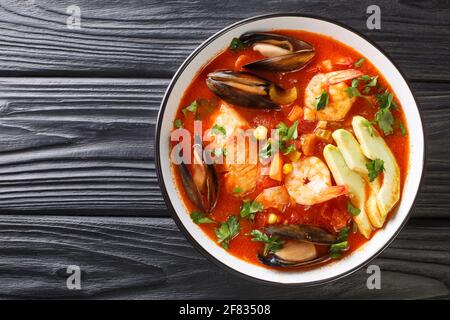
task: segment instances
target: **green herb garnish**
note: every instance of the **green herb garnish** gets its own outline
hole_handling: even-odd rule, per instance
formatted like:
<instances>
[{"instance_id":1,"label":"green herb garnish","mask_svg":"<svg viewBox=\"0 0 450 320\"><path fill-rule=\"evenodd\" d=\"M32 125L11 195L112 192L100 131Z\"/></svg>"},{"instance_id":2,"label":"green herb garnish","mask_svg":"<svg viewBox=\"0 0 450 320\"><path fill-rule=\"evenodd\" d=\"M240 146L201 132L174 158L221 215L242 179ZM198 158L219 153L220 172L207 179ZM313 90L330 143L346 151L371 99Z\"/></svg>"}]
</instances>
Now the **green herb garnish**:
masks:
<instances>
[{"instance_id":1,"label":"green herb garnish","mask_svg":"<svg viewBox=\"0 0 450 320\"><path fill-rule=\"evenodd\" d=\"M407 132L406 133L406 129L401 121L400 123L399 121L399 127L401 131L401 135L404 136L406 136Z\"/></svg>"},{"instance_id":2,"label":"green herb garnish","mask_svg":"<svg viewBox=\"0 0 450 320\"><path fill-rule=\"evenodd\" d=\"M361 210L358 208L354 207L351 203L352 202L348 202L347 209L348 212L353 216L358 216L360 214Z\"/></svg>"},{"instance_id":3,"label":"green herb garnish","mask_svg":"<svg viewBox=\"0 0 450 320\"><path fill-rule=\"evenodd\" d=\"M375 136L374 135L374 130L373 126L371 122L367 120L366 119L363 123L363 124L367 129L368 130L371 137Z\"/></svg>"},{"instance_id":4,"label":"green herb garnish","mask_svg":"<svg viewBox=\"0 0 450 320\"><path fill-rule=\"evenodd\" d=\"M355 61L354 66L358 68L362 66L361 65L365 62L365 58L360 58L356 63Z\"/></svg>"},{"instance_id":5,"label":"green herb garnish","mask_svg":"<svg viewBox=\"0 0 450 320\"><path fill-rule=\"evenodd\" d=\"M205 215L205 213L197 211L193 211L190 216L194 223L199 224L215 223L214 221Z\"/></svg>"},{"instance_id":6,"label":"green herb garnish","mask_svg":"<svg viewBox=\"0 0 450 320\"><path fill-rule=\"evenodd\" d=\"M329 97L328 93L324 90L325 91L322 91L321 95L315 98L315 106L316 110L323 110L326 106L328 103Z\"/></svg>"},{"instance_id":7,"label":"green herb garnish","mask_svg":"<svg viewBox=\"0 0 450 320\"><path fill-rule=\"evenodd\" d=\"M218 243L221 244L224 249L228 250L229 248L229 244L232 239L237 236L240 230L240 226L238 221L236 217L232 214L226 221L220 224L219 228L215 228L215 235L216 233Z\"/></svg>"},{"instance_id":8,"label":"green herb garnish","mask_svg":"<svg viewBox=\"0 0 450 320\"><path fill-rule=\"evenodd\" d=\"M393 100L394 95L387 90L384 93L376 95L380 108L375 115L375 119L374 120L378 125L385 135L388 135L393 133L394 118L390 109L392 107L397 108L397 106Z\"/></svg>"},{"instance_id":9,"label":"green herb garnish","mask_svg":"<svg viewBox=\"0 0 450 320\"><path fill-rule=\"evenodd\" d=\"M287 146L286 145L289 141L294 140L298 138L298 130L297 130L299 122L297 119L290 127L287 127L282 121L278 124L276 129L278 134L279 139L278 142L279 149L286 155L295 150L295 146L291 144Z\"/></svg>"},{"instance_id":10,"label":"green herb garnish","mask_svg":"<svg viewBox=\"0 0 450 320\"><path fill-rule=\"evenodd\" d=\"M272 153L272 143L270 139L266 142L266 143L261 149L259 153L259 156L264 159L267 159L271 157Z\"/></svg>"},{"instance_id":11,"label":"green herb garnish","mask_svg":"<svg viewBox=\"0 0 450 320\"><path fill-rule=\"evenodd\" d=\"M351 99L353 97L357 97L361 96L361 95L357 87L351 86L345 89L345 90L348 95Z\"/></svg>"},{"instance_id":12,"label":"green herb garnish","mask_svg":"<svg viewBox=\"0 0 450 320\"><path fill-rule=\"evenodd\" d=\"M182 112L184 116L186 116L188 111L189 112L196 113L198 108L198 104L197 100L195 100L187 107L182 109Z\"/></svg>"},{"instance_id":13,"label":"green herb garnish","mask_svg":"<svg viewBox=\"0 0 450 320\"><path fill-rule=\"evenodd\" d=\"M212 126L212 132L217 135L219 134L224 135L226 135L226 129L224 127L217 124L214 124L213 128Z\"/></svg>"},{"instance_id":14,"label":"green herb garnish","mask_svg":"<svg viewBox=\"0 0 450 320\"><path fill-rule=\"evenodd\" d=\"M376 122L385 135L388 135L393 133L393 128L394 118L391 111L388 109L380 109L380 110L376 112L374 121Z\"/></svg>"},{"instance_id":15,"label":"green herb garnish","mask_svg":"<svg viewBox=\"0 0 450 320\"><path fill-rule=\"evenodd\" d=\"M380 159L376 159L367 163L366 162L366 167L368 170L368 175L370 182L372 182L377 178L380 173L384 171L384 161Z\"/></svg>"},{"instance_id":16,"label":"green herb garnish","mask_svg":"<svg viewBox=\"0 0 450 320\"><path fill-rule=\"evenodd\" d=\"M174 127L180 129L178 128L182 128L183 125L181 120L180 119L176 119L175 121L174 119Z\"/></svg>"},{"instance_id":17,"label":"green herb garnish","mask_svg":"<svg viewBox=\"0 0 450 320\"><path fill-rule=\"evenodd\" d=\"M229 48L234 52L238 52L236 51L242 50L246 48L246 46L240 39L235 37L236 38L233 38L231 42Z\"/></svg>"},{"instance_id":18,"label":"green herb garnish","mask_svg":"<svg viewBox=\"0 0 450 320\"><path fill-rule=\"evenodd\" d=\"M297 139L298 135L298 133L297 129L299 121L297 120L292 124L294 125L290 126L287 132L286 138L285 141L290 140L292 140Z\"/></svg>"},{"instance_id":19,"label":"green herb garnish","mask_svg":"<svg viewBox=\"0 0 450 320\"><path fill-rule=\"evenodd\" d=\"M234 189L233 187L233 193L237 193L236 194L244 192L243 191L243 189L239 187L235 187Z\"/></svg>"},{"instance_id":20,"label":"green herb garnish","mask_svg":"<svg viewBox=\"0 0 450 320\"><path fill-rule=\"evenodd\" d=\"M278 237L276 236L269 236L262 232L258 230L252 230L249 235L253 236L252 241L256 241L263 242L264 244L264 250L263 254L266 255L270 252L275 252L281 249L284 243L284 241Z\"/></svg>"},{"instance_id":21,"label":"green herb garnish","mask_svg":"<svg viewBox=\"0 0 450 320\"><path fill-rule=\"evenodd\" d=\"M248 218L253 222L255 213L263 211L264 209L263 205L256 201L245 201L242 206L240 212L240 216L243 218Z\"/></svg>"},{"instance_id":22,"label":"green herb garnish","mask_svg":"<svg viewBox=\"0 0 450 320\"><path fill-rule=\"evenodd\" d=\"M283 154L285 155L289 155L292 151L296 150L295 146L292 144L289 145L289 146L283 149Z\"/></svg>"},{"instance_id":23,"label":"green herb garnish","mask_svg":"<svg viewBox=\"0 0 450 320\"><path fill-rule=\"evenodd\" d=\"M338 239L339 242L331 245L330 248L330 256L332 259L336 259L340 257L342 252L348 249L348 241L349 227L345 227L340 230L339 234Z\"/></svg>"}]
</instances>

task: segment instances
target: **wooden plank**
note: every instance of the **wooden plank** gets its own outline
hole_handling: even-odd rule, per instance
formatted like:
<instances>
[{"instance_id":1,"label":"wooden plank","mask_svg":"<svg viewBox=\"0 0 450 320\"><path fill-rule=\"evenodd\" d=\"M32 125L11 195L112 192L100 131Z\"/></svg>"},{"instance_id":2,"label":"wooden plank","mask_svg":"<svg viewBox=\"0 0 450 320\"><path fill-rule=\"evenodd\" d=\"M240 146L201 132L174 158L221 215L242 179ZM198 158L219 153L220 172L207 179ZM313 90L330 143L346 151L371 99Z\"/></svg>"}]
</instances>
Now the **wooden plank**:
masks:
<instances>
[{"instance_id":1,"label":"wooden plank","mask_svg":"<svg viewBox=\"0 0 450 320\"><path fill-rule=\"evenodd\" d=\"M154 144L155 124L160 101L168 81L159 79L89 79L67 78L0 78L0 210L5 213L71 214L94 215L151 215L164 216L168 214L158 184L154 162ZM449 217L450 168L448 143L450 114L450 84L440 83L414 83L412 88L416 91L423 113L428 139L428 159L427 172L413 217Z\"/></svg>"},{"instance_id":2,"label":"wooden plank","mask_svg":"<svg viewBox=\"0 0 450 320\"><path fill-rule=\"evenodd\" d=\"M257 284L240 278L214 265L194 250L177 228L171 219L154 218L22 217L2 215L0 221L0 298L65 298L69 297L175 299L268 298L272 299L331 298L431 298L449 295L450 229L448 223L439 227L429 227L411 226L402 231L398 239L373 263L381 267L381 290L367 290L366 283L368 275L364 269L342 280L318 287L302 288L283 288ZM68 290L66 286L68 265L78 265L81 270L81 290Z\"/></svg>"},{"instance_id":3,"label":"wooden plank","mask_svg":"<svg viewBox=\"0 0 450 320\"><path fill-rule=\"evenodd\" d=\"M192 50L211 35L230 24L251 16L281 12L313 14L335 19L350 26L367 35L390 53L411 80L450 80L449 52L450 38L450 9L446 2L413 2L381 0L377 2L381 10L381 30L369 31L366 26L366 8L373 3L368 0L355 2L341 1L318 1L274 0L261 2L257 0L237 1L196 1L182 0L173 2L136 0L130 1L103 1L80 0L75 3L70 0L39 0L27 1L3 0L0 6L0 73L4 76L44 75L51 76L97 76L170 77ZM77 4L81 10L81 29L68 29L67 24L67 6Z\"/></svg>"}]
</instances>

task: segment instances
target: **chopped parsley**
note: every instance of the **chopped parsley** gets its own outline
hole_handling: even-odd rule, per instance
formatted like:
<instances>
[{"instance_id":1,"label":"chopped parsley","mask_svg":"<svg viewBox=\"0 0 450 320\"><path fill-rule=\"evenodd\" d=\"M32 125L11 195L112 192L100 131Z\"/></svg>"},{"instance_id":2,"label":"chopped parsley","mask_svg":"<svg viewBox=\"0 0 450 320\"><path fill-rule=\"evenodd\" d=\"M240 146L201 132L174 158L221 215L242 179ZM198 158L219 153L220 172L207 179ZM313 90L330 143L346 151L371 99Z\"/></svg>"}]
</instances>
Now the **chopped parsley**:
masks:
<instances>
[{"instance_id":1,"label":"chopped parsley","mask_svg":"<svg viewBox=\"0 0 450 320\"><path fill-rule=\"evenodd\" d=\"M379 109L375 115L375 119L374 120L378 125L385 135L393 134L394 117L390 109L392 107L396 109L398 108L394 100L393 102L394 95L387 90L384 93L376 95L379 105Z\"/></svg>"},{"instance_id":2,"label":"chopped parsley","mask_svg":"<svg viewBox=\"0 0 450 320\"><path fill-rule=\"evenodd\" d=\"M266 142L266 143L261 149L259 153L259 156L263 159L267 159L271 157L272 153L272 143L270 139Z\"/></svg>"},{"instance_id":3,"label":"chopped parsley","mask_svg":"<svg viewBox=\"0 0 450 320\"><path fill-rule=\"evenodd\" d=\"M297 119L289 128L285 123L281 122L277 125L276 130L279 138L278 143L279 149L286 155L295 150L295 146L291 144L287 145L289 141L290 141L294 140L298 138L298 126L299 122Z\"/></svg>"},{"instance_id":4,"label":"chopped parsley","mask_svg":"<svg viewBox=\"0 0 450 320\"><path fill-rule=\"evenodd\" d=\"M252 241L256 241L263 242L264 244L264 250L263 254L266 255L270 252L275 252L281 249L284 243L284 241L278 237L276 236L269 236L262 232L258 230L252 230L249 235L253 236Z\"/></svg>"},{"instance_id":5,"label":"chopped parsley","mask_svg":"<svg viewBox=\"0 0 450 320\"><path fill-rule=\"evenodd\" d=\"M176 119L175 121L174 119L174 127L178 129L183 127L182 121L180 119Z\"/></svg>"},{"instance_id":6,"label":"chopped parsley","mask_svg":"<svg viewBox=\"0 0 450 320\"><path fill-rule=\"evenodd\" d=\"M234 215L230 215L228 219L224 222L220 224L219 228L215 228L215 232L217 239L218 243L221 244L224 249L228 250L229 248L229 244L232 239L237 236L240 230L240 225L237 219Z\"/></svg>"},{"instance_id":7,"label":"chopped parsley","mask_svg":"<svg viewBox=\"0 0 450 320\"><path fill-rule=\"evenodd\" d=\"M238 194L243 192L243 189L239 187L235 187L234 189L233 187L233 193Z\"/></svg>"},{"instance_id":8,"label":"chopped parsley","mask_svg":"<svg viewBox=\"0 0 450 320\"><path fill-rule=\"evenodd\" d=\"M352 202L348 202L347 209L348 212L353 216L358 216L360 214L361 210L358 208L354 207L351 203Z\"/></svg>"},{"instance_id":9,"label":"chopped parsley","mask_svg":"<svg viewBox=\"0 0 450 320\"><path fill-rule=\"evenodd\" d=\"M217 135L219 134L224 135L226 135L226 129L224 127L217 124L214 124L213 128L212 126L212 132Z\"/></svg>"},{"instance_id":10,"label":"chopped parsley","mask_svg":"<svg viewBox=\"0 0 450 320\"><path fill-rule=\"evenodd\" d=\"M367 129L368 130L371 137L375 136L374 135L374 130L373 126L371 122L367 120L366 119L363 123L363 124Z\"/></svg>"},{"instance_id":11,"label":"chopped parsley","mask_svg":"<svg viewBox=\"0 0 450 320\"><path fill-rule=\"evenodd\" d=\"M406 136L407 132L406 133L406 129L401 121L400 123L399 121L399 127L401 131L401 135L404 136Z\"/></svg>"},{"instance_id":12,"label":"chopped parsley","mask_svg":"<svg viewBox=\"0 0 450 320\"><path fill-rule=\"evenodd\" d=\"M353 83L352 82L352 86L349 87L345 89L346 92L350 98L354 97L358 97L361 96L361 95L357 87L353 86Z\"/></svg>"},{"instance_id":13,"label":"chopped parsley","mask_svg":"<svg viewBox=\"0 0 450 320\"><path fill-rule=\"evenodd\" d=\"M366 162L366 167L368 170L368 175L370 182L372 182L377 178L380 173L384 171L384 161L380 159L376 159L367 163Z\"/></svg>"},{"instance_id":14,"label":"chopped parsley","mask_svg":"<svg viewBox=\"0 0 450 320\"><path fill-rule=\"evenodd\" d=\"M214 221L205 215L205 213L197 211L193 211L190 216L194 223L199 224L211 223L215 223Z\"/></svg>"},{"instance_id":15,"label":"chopped parsley","mask_svg":"<svg viewBox=\"0 0 450 320\"><path fill-rule=\"evenodd\" d=\"M240 50L242 50L246 48L246 46L240 39L235 37L236 38L233 38L231 42L229 47L231 51L236 52Z\"/></svg>"},{"instance_id":16,"label":"chopped parsley","mask_svg":"<svg viewBox=\"0 0 450 320\"><path fill-rule=\"evenodd\" d=\"M316 110L323 110L326 106L328 103L329 98L329 94L324 90L319 96L315 98L315 106Z\"/></svg>"},{"instance_id":17,"label":"chopped parsley","mask_svg":"<svg viewBox=\"0 0 450 320\"><path fill-rule=\"evenodd\" d=\"M243 218L247 218L253 221L255 213L260 212L264 210L264 208L262 204L256 201L244 201L240 211L240 216Z\"/></svg>"},{"instance_id":18,"label":"chopped parsley","mask_svg":"<svg viewBox=\"0 0 450 320\"><path fill-rule=\"evenodd\" d=\"M330 256L332 259L336 259L340 257L342 252L342 251L346 251L348 248L348 241L349 227L345 227L340 230L338 238L338 242L330 246Z\"/></svg>"},{"instance_id":19,"label":"chopped parsley","mask_svg":"<svg viewBox=\"0 0 450 320\"><path fill-rule=\"evenodd\" d=\"M354 66L358 68L362 66L361 65L365 62L365 58L360 58L356 63L355 61Z\"/></svg>"},{"instance_id":20,"label":"chopped parsley","mask_svg":"<svg viewBox=\"0 0 450 320\"><path fill-rule=\"evenodd\" d=\"M195 100L187 107L182 109L182 112L184 116L187 116L187 112L189 112L196 113L198 108L198 104L197 100Z\"/></svg>"}]
</instances>

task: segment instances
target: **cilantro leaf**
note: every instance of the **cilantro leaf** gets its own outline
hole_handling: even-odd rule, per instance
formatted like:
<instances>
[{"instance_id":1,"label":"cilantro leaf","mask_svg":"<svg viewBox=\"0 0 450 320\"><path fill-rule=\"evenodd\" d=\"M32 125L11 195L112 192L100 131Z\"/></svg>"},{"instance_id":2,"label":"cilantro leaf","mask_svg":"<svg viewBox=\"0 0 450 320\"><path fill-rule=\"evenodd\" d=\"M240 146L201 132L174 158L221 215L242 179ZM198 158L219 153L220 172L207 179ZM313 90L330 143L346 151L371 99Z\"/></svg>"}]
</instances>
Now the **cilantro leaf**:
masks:
<instances>
[{"instance_id":1,"label":"cilantro leaf","mask_svg":"<svg viewBox=\"0 0 450 320\"><path fill-rule=\"evenodd\" d=\"M215 223L214 221L206 216L205 213L197 211L193 211L190 216L194 223L199 224L211 223Z\"/></svg>"},{"instance_id":2,"label":"cilantro leaf","mask_svg":"<svg viewBox=\"0 0 450 320\"><path fill-rule=\"evenodd\" d=\"M242 50L246 48L246 46L240 39L235 37L236 38L233 38L231 42L229 47L231 51L236 52L240 50Z\"/></svg>"},{"instance_id":3,"label":"cilantro leaf","mask_svg":"<svg viewBox=\"0 0 450 320\"><path fill-rule=\"evenodd\" d=\"M406 133L406 129L401 121L400 123L399 121L399 127L401 131L401 135L404 136L406 136L407 132Z\"/></svg>"},{"instance_id":4,"label":"cilantro leaf","mask_svg":"<svg viewBox=\"0 0 450 320\"><path fill-rule=\"evenodd\" d=\"M354 66L358 68L362 66L361 65L365 62L365 58L360 58L356 63L355 61Z\"/></svg>"},{"instance_id":5,"label":"cilantro leaf","mask_svg":"<svg viewBox=\"0 0 450 320\"><path fill-rule=\"evenodd\" d=\"M371 137L375 136L374 135L374 129L371 122L367 120L366 119L363 123L363 124L368 130Z\"/></svg>"},{"instance_id":6,"label":"cilantro leaf","mask_svg":"<svg viewBox=\"0 0 450 320\"><path fill-rule=\"evenodd\" d=\"M387 90L384 93L376 95L376 97L379 103L380 108L383 109L388 109L391 107L393 100L394 95Z\"/></svg>"},{"instance_id":7,"label":"cilantro leaf","mask_svg":"<svg viewBox=\"0 0 450 320\"><path fill-rule=\"evenodd\" d=\"M229 248L229 244L232 239L237 236L240 230L240 225L237 219L234 215L230 215L228 219L224 222L220 224L219 228L216 228L215 231L218 243L220 243L224 249L228 250Z\"/></svg>"},{"instance_id":8,"label":"cilantro leaf","mask_svg":"<svg viewBox=\"0 0 450 320\"><path fill-rule=\"evenodd\" d=\"M366 167L368 170L368 175L370 182L374 181L378 176L380 173L384 171L384 161L380 159L376 159L367 163L366 162Z\"/></svg>"},{"instance_id":9,"label":"cilantro leaf","mask_svg":"<svg viewBox=\"0 0 450 320\"><path fill-rule=\"evenodd\" d=\"M182 121L180 119L176 119L175 118L174 123L175 128L179 128L178 129L183 127Z\"/></svg>"},{"instance_id":10,"label":"cilantro leaf","mask_svg":"<svg viewBox=\"0 0 450 320\"><path fill-rule=\"evenodd\" d=\"M256 201L244 201L244 202L241 208L240 213L241 218L248 218L253 221L255 213L260 212L264 210L264 208L262 204Z\"/></svg>"},{"instance_id":11,"label":"cilantro leaf","mask_svg":"<svg viewBox=\"0 0 450 320\"><path fill-rule=\"evenodd\" d=\"M264 255L268 255L266 254L270 252L275 252L281 249L284 243L284 241L277 236L269 236L262 232L258 230L252 230L249 235L253 236L252 241L256 241L263 242L264 244Z\"/></svg>"},{"instance_id":12,"label":"cilantro leaf","mask_svg":"<svg viewBox=\"0 0 450 320\"><path fill-rule=\"evenodd\" d=\"M224 127L217 124L213 124L215 125L212 128L212 132L217 135L219 134L226 135L226 129Z\"/></svg>"},{"instance_id":13,"label":"cilantro leaf","mask_svg":"<svg viewBox=\"0 0 450 320\"><path fill-rule=\"evenodd\" d=\"M349 86L351 87L346 88L345 90L347 94L350 98L354 97L358 97L361 96L361 95L357 87Z\"/></svg>"},{"instance_id":14,"label":"cilantro leaf","mask_svg":"<svg viewBox=\"0 0 450 320\"><path fill-rule=\"evenodd\" d=\"M266 142L266 143L261 149L259 153L259 156L263 159L267 159L271 157L272 153L272 143L270 139Z\"/></svg>"},{"instance_id":15,"label":"cilantro leaf","mask_svg":"<svg viewBox=\"0 0 450 320\"><path fill-rule=\"evenodd\" d=\"M196 112L198 108L198 104L197 100L195 100L187 107L182 109L182 112L184 116L186 116L188 111L189 112L196 113Z\"/></svg>"},{"instance_id":16,"label":"cilantro leaf","mask_svg":"<svg viewBox=\"0 0 450 320\"><path fill-rule=\"evenodd\" d=\"M235 187L233 190L233 193L237 193L236 194L244 192L243 191L243 189L239 187Z\"/></svg>"},{"instance_id":17,"label":"cilantro leaf","mask_svg":"<svg viewBox=\"0 0 450 320\"><path fill-rule=\"evenodd\" d=\"M340 257L342 252L342 251L346 251L348 248L348 241L349 227L345 227L340 230L339 234L338 239L339 242L331 245L330 248L329 253L330 251L330 256L332 259L336 259Z\"/></svg>"},{"instance_id":18,"label":"cilantro leaf","mask_svg":"<svg viewBox=\"0 0 450 320\"><path fill-rule=\"evenodd\" d=\"M286 139L284 140L290 140L297 139L298 135L298 133L297 129L299 121L297 120L292 124L294 125L290 126L288 130L286 135Z\"/></svg>"},{"instance_id":19,"label":"cilantro leaf","mask_svg":"<svg viewBox=\"0 0 450 320\"><path fill-rule=\"evenodd\" d=\"M361 210L358 208L354 207L351 203L352 202L348 202L347 209L348 212L353 216L358 216L360 214Z\"/></svg>"},{"instance_id":20,"label":"cilantro leaf","mask_svg":"<svg viewBox=\"0 0 450 320\"><path fill-rule=\"evenodd\" d=\"M328 93L324 90L325 91L322 91L321 95L315 98L315 106L316 110L321 110L325 108L328 103L329 97Z\"/></svg>"},{"instance_id":21,"label":"cilantro leaf","mask_svg":"<svg viewBox=\"0 0 450 320\"><path fill-rule=\"evenodd\" d=\"M389 109L385 108L386 109L381 109L375 113L375 121L386 136L393 133L393 131L394 117Z\"/></svg>"},{"instance_id":22,"label":"cilantro leaf","mask_svg":"<svg viewBox=\"0 0 450 320\"><path fill-rule=\"evenodd\" d=\"M295 146L292 144L291 144L287 147L283 148L283 150L282 150L284 155L289 155L291 152L296 150Z\"/></svg>"},{"instance_id":23,"label":"cilantro leaf","mask_svg":"<svg viewBox=\"0 0 450 320\"><path fill-rule=\"evenodd\" d=\"M280 122L277 126L276 128L277 132L280 137L281 138L287 135L289 129L284 122Z\"/></svg>"}]
</instances>

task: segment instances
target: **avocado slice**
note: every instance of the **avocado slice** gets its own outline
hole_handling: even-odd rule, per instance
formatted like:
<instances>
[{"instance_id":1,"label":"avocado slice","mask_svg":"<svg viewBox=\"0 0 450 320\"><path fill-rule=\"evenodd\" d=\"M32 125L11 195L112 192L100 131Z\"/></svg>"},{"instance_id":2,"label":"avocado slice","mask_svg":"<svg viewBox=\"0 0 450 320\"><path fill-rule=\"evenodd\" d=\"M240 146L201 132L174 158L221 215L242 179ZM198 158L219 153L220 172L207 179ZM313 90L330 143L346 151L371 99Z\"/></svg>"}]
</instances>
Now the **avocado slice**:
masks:
<instances>
[{"instance_id":1,"label":"avocado slice","mask_svg":"<svg viewBox=\"0 0 450 320\"><path fill-rule=\"evenodd\" d=\"M384 219L400 198L400 170L395 158L388 146L375 128L369 131L367 124L368 120L360 116L354 116L352 122L353 130L360 145L363 153L366 157L372 160L379 159L383 160L384 164L384 169L383 180L379 191L376 196L377 204L382 218Z\"/></svg>"},{"instance_id":2,"label":"avocado slice","mask_svg":"<svg viewBox=\"0 0 450 320\"><path fill-rule=\"evenodd\" d=\"M368 159L364 155L358 142L351 132L344 129L338 129L333 132L332 136L348 167L359 174L370 186L370 192L367 198L366 207L367 213L373 226L379 228L383 226L385 219L380 215L376 201L376 194L380 191L381 180L378 176L374 181L370 182L368 178L368 171L366 166Z\"/></svg>"},{"instance_id":3,"label":"avocado slice","mask_svg":"<svg viewBox=\"0 0 450 320\"><path fill-rule=\"evenodd\" d=\"M353 171L348 167L340 150L335 146L329 144L324 149L323 154L329 168L335 180L338 185L345 185L349 188L350 198L352 205L360 209L360 213L353 218L358 227L359 232L365 237L369 238L372 232L372 227L366 212L366 203L367 197L366 184L363 178L357 173Z\"/></svg>"}]
</instances>

